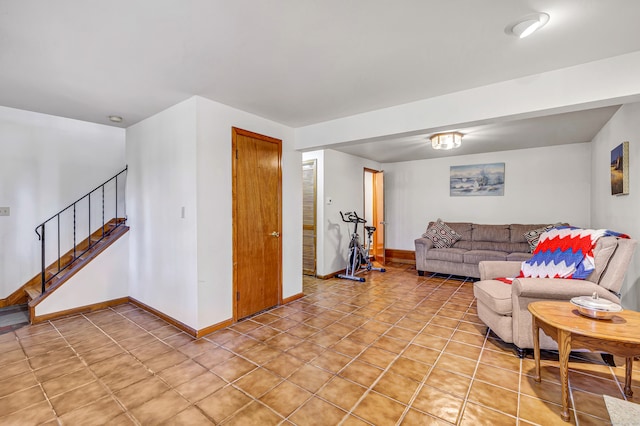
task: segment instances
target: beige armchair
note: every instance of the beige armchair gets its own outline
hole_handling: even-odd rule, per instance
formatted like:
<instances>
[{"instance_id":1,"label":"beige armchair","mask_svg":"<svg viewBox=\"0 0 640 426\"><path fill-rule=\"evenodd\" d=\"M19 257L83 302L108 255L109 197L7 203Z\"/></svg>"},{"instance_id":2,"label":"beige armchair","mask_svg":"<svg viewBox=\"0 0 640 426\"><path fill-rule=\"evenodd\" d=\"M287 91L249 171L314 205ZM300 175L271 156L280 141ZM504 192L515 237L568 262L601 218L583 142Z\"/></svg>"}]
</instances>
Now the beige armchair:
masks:
<instances>
[{"instance_id":1,"label":"beige armchair","mask_svg":"<svg viewBox=\"0 0 640 426\"><path fill-rule=\"evenodd\" d=\"M586 280L542 278L518 278L510 285L494 279L501 277L514 277L519 274L521 262L497 261L482 261L479 265L481 279L474 284L474 294L477 299L478 317L505 342L514 344L520 357L524 357L525 349L533 348L532 327L531 315L527 309L529 303L539 300L569 300L576 296L591 295L595 292L600 297L616 303L621 303L619 292L626 272L638 241L613 237L604 237L599 239L594 252L595 269ZM540 349L557 349L556 342L540 331Z\"/></svg>"}]
</instances>

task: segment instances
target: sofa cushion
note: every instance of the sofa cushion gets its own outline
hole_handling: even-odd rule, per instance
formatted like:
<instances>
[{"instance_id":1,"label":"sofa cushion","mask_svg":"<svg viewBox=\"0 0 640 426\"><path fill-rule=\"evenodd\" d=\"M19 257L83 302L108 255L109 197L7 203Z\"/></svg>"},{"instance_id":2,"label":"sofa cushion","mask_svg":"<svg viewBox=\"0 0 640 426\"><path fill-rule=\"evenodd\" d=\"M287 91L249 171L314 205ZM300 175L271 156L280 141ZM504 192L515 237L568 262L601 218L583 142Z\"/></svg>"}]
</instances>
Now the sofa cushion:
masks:
<instances>
[{"instance_id":1,"label":"sofa cushion","mask_svg":"<svg viewBox=\"0 0 640 426\"><path fill-rule=\"evenodd\" d=\"M507 260L510 261L516 261L521 262L529 260L532 256L532 254L528 252L512 252L507 255Z\"/></svg>"},{"instance_id":2,"label":"sofa cushion","mask_svg":"<svg viewBox=\"0 0 640 426\"><path fill-rule=\"evenodd\" d=\"M489 225L473 224L472 241L477 241L509 242L510 236L509 225Z\"/></svg>"},{"instance_id":3,"label":"sofa cushion","mask_svg":"<svg viewBox=\"0 0 640 426\"><path fill-rule=\"evenodd\" d=\"M464 263L464 254L468 252L467 250L458 248L444 248L440 249L436 249L428 250L425 254L425 259L432 260L438 260L452 262L460 263Z\"/></svg>"},{"instance_id":4,"label":"sofa cushion","mask_svg":"<svg viewBox=\"0 0 640 426\"><path fill-rule=\"evenodd\" d=\"M473 249L472 245L473 243L472 241L468 240L460 240L451 246L454 248L458 248L462 249L469 250Z\"/></svg>"},{"instance_id":5,"label":"sofa cushion","mask_svg":"<svg viewBox=\"0 0 640 426\"><path fill-rule=\"evenodd\" d=\"M510 224L510 241L513 243L528 243L524 235L526 233L533 230L547 226L547 224Z\"/></svg>"},{"instance_id":6,"label":"sofa cushion","mask_svg":"<svg viewBox=\"0 0 640 426\"><path fill-rule=\"evenodd\" d=\"M511 295L512 287L511 285L495 280L484 280L474 283L474 293L475 297L494 312L507 316L511 316L513 308Z\"/></svg>"},{"instance_id":7,"label":"sofa cushion","mask_svg":"<svg viewBox=\"0 0 640 426\"><path fill-rule=\"evenodd\" d=\"M468 263L477 264L481 261L486 261L502 260L502 261L506 260L508 253L500 251L484 250L471 250L465 252L463 256L464 263Z\"/></svg>"},{"instance_id":8,"label":"sofa cushion","mask_svg":"<svg viewBox=\"0 0 640 426\"><path fill-rule=\"evenodd\" d=\"M472 237L472 223L464 222L446 222L447 226L455 230L461 237L460 241L471 241ZM429 222L428 227L432 226L436 222Z\"/></svg>"},{"instance_id":9,"label":"sofa cushion","mask_svg":"<svg viewBox=\"0 0 640 426\"><path fill-rule=\"evenodd\" d=\"M524 243L497 242L488 241L473 241L472 244L471 250L482 250L501 251L509 253L514 252L528 252L529 248L528 244Z\"/></svg>"},{"instance_id":10,"label":"sofa cushion","mask_svg":"<svg viewBox=\"0 0 640 426\"><path fill-rule=\"evenodd\" d=\"M422 236L429 239L433 242L434 247L439 248L443 248L450 247L454 243L459 240L460 240L461 236L457 232L439 219L430 226Z\"/></svg>"}]
</instances>

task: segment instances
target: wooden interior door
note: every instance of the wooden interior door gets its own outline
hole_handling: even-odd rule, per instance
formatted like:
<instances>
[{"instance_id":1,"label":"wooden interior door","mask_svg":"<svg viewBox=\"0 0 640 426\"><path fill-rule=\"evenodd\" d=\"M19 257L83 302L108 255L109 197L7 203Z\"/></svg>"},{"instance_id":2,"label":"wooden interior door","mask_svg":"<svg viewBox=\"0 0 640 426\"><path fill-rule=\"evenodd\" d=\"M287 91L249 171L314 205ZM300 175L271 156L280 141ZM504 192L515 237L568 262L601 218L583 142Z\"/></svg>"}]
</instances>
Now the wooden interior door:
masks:
<instances>
[{"instance_id":1,"label":"wooden interior door","mask_svg":"<svg viewBox=\"0 0 640 426\"><path fill-rule=\"evenodd\" d=\"M378 262L385 264L386 260L385 231L386 224L385 219L384 196L384 171L378 171L373 176L373 183L374 225L377 228L374 234L375 257Z\"/></svg>"},{"instance_id":2,"label":"wooden interior door","mask_svg":"<svg viewBox=\"0 0 640 426\"><path fill-rule=\"evenodd\" d=\"M316 276L316 206L317 192L316 179L317 175L316 166L316 159L303 161L303 274Z\"/></svg>"},{"instance_id":3,"label":"wooden interior door","mask_svg":"<svg viewBox=\"0 0 640 426\"><path fill-rule=\"evenodd\" d=\"M281 279L282 275L281 212L282 207L281 180L281 156L282 144L280 140L257 134L233 127L232 132L233 196L233 243L235 319L240 319L281 303L282 284Z\"/></svg>"}]
</instances>

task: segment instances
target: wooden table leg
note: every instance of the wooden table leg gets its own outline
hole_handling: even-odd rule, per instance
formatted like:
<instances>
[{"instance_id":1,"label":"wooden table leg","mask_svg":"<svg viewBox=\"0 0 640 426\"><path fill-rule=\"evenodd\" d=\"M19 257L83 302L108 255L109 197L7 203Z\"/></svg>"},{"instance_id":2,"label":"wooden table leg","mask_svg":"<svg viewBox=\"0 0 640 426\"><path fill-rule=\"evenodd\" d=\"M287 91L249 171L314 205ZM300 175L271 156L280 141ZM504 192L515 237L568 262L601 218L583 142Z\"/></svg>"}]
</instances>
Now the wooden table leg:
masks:
<instances>
[{"instance_id":1,"label":"wooden table leg","mask_svg":"<svg viewBox=\"0 0 640 426\"><path fill-rule=\"evenodd\" d=\"M625 370L626 368L625 375L625 381L624 392L625 396L630 397L633 395L633 391L631 390L632 374L633 357L627 357L626 359Z\"/></svg>"},{"instance_id":2,"label":"wooden table leg","mask_svg":"<svg viewBox=\"0 0 640 426\"><path fill-rule=\"evenodd\" d=\"M535 374L534 380L539 383L541 382L540 359L540 355L539 332L539 326L537 323L536 317L532 316L533 339L534 347Z\"/></svg>"},{"instance_id":3,"label":"wooden table leg","mask_svg":"<svg viewBox=\"0 0 640 426\"><path fill-rule=\"evenodd\" d=\"M558 330L559 363L561 380L562 405L561 418L565 421L570 421L569 408L568 370L568 362L571 349L571 333L564 330Z\"/></svg>"}]
</instances>

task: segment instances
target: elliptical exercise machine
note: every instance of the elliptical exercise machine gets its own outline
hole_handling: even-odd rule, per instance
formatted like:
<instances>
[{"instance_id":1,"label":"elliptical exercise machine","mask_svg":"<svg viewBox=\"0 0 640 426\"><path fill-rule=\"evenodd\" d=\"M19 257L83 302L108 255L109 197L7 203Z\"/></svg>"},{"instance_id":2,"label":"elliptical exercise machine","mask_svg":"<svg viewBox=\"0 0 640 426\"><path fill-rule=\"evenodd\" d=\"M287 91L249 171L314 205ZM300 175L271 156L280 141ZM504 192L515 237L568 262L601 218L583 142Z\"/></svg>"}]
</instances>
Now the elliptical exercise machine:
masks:
<instances>
[{"instance_id":1,"label":"elliptical exercise machine","mask_svg":"<svg viewBox=\"0 0 640 426\"><path fill-rule=\"evenodd\" d=\"M372 245L372 236L377 227L365 226L366 220L359 217L355 211L344 213L340 212L343 222L354 223L354 228L349 245L349 250L348 261L345 274L338 274L337 277L361 282L365 282L365 278L356 275L365 271L374 271L385 272L385 268L378 268L373 266L369 256L369 251ZM358 223L362 223L367 233L366 247L363 247L360 242L358 232Z\"/></svg>"}]
</instances>

